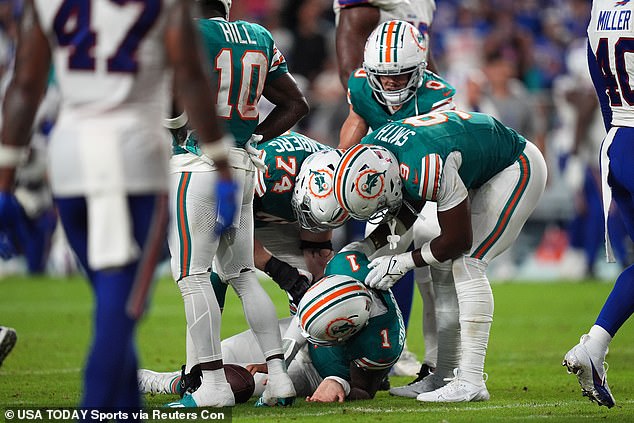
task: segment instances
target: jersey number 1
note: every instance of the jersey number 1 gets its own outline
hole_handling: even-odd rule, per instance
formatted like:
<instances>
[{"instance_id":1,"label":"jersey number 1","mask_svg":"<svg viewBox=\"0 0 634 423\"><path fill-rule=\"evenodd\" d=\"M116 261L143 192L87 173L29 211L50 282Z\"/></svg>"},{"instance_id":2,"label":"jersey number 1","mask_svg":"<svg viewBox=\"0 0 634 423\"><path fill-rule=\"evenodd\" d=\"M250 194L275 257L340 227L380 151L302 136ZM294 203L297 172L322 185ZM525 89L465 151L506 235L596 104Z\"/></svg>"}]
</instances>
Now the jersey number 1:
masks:
<instances>
[{"instance_id":1,"label":"jersey number 1","mask_svg":"<svg viewBox=\"0 0 634 423\"><path fill-rule=\"evenodd\" d=\"M94 49L97 42L97 35L91 28L91 13L92 1L86 0L65 0L61 5L53 21L53 26L59 46L71 47L71 52L68 58L68 69L73 70L95 70L95 64ZM136 59L136 53L140 43L152 27L160 14L161 0L109 0L119 6L125 6L130 3L139 3L141 11L114 53L107 60L107 72L135 73L138 71L138 63Z\"/></svg>"}]
</instances>

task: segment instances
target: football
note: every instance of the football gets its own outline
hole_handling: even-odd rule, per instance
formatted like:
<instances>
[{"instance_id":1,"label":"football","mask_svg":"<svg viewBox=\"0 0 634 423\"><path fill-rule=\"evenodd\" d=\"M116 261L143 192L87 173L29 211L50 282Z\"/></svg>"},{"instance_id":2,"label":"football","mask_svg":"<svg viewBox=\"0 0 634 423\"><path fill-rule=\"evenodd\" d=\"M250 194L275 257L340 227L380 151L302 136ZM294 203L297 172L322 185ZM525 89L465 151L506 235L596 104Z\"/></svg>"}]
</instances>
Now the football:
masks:
<instances>
[{"instance_id":1,"label":"football","mask_svg":"<svg viewBox=\"0 0 634 423\"><path fill-rule=\"evenodd\" d=\"M249 371L245 368L236 364L224 364L224 369L227 380L231 387L234 394L236 403L243 403L247 402L254 392L255 388L255 382L253 377Z\"/></svg>"}]
</instances>

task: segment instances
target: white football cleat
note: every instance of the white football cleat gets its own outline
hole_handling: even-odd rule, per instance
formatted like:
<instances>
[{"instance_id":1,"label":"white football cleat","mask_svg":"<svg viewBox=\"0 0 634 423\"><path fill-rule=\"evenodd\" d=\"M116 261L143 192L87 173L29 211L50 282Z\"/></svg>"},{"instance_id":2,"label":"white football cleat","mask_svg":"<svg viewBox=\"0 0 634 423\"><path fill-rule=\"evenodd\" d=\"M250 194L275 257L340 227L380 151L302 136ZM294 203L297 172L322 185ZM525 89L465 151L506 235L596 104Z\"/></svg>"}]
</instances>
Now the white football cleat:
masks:
<instances>
[{"instance_id":1,"label":"white football cleat","mask_svg":"<svg viewBox=\"0 0 634 423\"><path fill-rule=\"evenodd\" d=\"M165 407L176 408L217 407L215 408L228 407L233 407L235 404L235 398L233 392L229 383L221 383L208 385L202 384L194 394L185 394L181 400L166 404ZM195 395L198 399L193 398Z\"/></svg>"},{"instance_id":2,"label":"white football cleat","mask_svg":"<svg viewBox=\"0 0 634 423\"><path fill-rule=\"evenodd\" d=\"M486 401L491 398L485 384L484 380L479 384L474 384L461 378L459 369L454 369L454 378L447 378L448 383L444 386L436 390L419 394L416 399L422 402L461 402Z\"/></svg>"},{"instance_id":3,"label":"white football cleat","mask_svg":"<svg viewBox=\"0 0 634 423\"><path fill-rule=\"evenodd\" d=\"M415 354L407 349L407 346L405 346L397 362L393 366L389 374L392 376L408 376L413 377L417 375L421 367L421 362L417 358Z\"/></svg>"},{"instance_id":4,"label":"white football cleat","mask_svg":"<svg viewBox=\"0 0 634 423\"><path fill-rule=\"evenodd\" d=\"M149 393L152 394L178 394L178 387L181 377L181 371L171 372L157 372L145 369L139 369L137 373L138 383L140 393L145 394Z\"/></svg>"},{"instance_id":5,"label":"white football cleat","mask_svg":"<svg viewBox=\"0 0 634 423\"><path fill-rule=\"evenodd\" d=\"M261 396L257 401L255 405L256 407L265 406L273 406L277 405L284 406L288 406L293 404L296 396L296 392L292 381L286 372L274 375L269 375L265 389Z\"/></svg>"},{"instance_id":6,"label":"white football cleat","mask_svg":"<svg viewBox=\"0 0 634 423\"><path fill-rule=\"evenodd\" d=\"M17 341L17 334L15 329L7 327L0 326L0 367L4 360L9 354L13 348Z\"/></svg>"},{"instance_id":7,"label":"white football cleat","mask_svg":"<svg viewBox=\"0 0 634 423\"><path fill-rule=\"evenodd\" d=\"M602 357L592 355L585 344L590 337L585 333L580 339L579 343L566 353L562 365L565 366L570 374L575 374L581 387L583 396L587 397L592 401L610 408L615 405L615 400L611 392L607 382L607 374L608 366Z\"/></svg>"},{"instance_id":8,"label":"white football cleat","mask_svg":"<svg viewBox=\"0 0 634 423\"><path fill-rule=\"evenodd\" d=\"M412 398L416 398L421 393L433 391L444 386L448 383L445 379L433 373L432 372L419 381L403 386L391 388L389 391L390 395Z\"/></svg>"}]
</instances>

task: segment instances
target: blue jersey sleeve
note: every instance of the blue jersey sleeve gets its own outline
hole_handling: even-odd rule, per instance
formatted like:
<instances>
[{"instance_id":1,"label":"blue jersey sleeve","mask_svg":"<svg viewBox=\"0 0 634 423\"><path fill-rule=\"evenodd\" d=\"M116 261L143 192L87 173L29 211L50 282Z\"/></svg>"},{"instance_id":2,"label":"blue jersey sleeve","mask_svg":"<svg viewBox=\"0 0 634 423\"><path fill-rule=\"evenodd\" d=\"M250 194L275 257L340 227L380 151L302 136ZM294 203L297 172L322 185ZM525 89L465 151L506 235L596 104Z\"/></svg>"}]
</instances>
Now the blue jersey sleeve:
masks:
<instances>
[{"instance_id":1,"label":"blue jersey sleeve","mask_svg":"<svg viewBox=\"0 0 634 423\"><path fill-rule=\"evenodd\" d=\"M612 112L609 102L609 100L601 73L597 61L595 54L593 52L589 42L588 41L587 46L588 65L590 74L598 97L606 131L607 131L611 128Z\"/></svg>"}]
</instances>

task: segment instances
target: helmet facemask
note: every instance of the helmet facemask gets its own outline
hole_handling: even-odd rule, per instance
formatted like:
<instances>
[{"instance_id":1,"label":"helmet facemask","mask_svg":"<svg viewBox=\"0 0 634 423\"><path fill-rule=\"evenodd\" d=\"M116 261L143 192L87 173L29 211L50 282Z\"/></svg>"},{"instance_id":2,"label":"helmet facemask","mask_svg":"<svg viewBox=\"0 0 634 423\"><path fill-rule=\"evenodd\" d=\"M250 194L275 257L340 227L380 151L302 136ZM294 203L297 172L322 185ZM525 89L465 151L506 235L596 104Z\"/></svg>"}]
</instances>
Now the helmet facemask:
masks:
<instances>
[{"instance_id":1,"label":"helmet facemask","mask_svg":"<svg viewBox=\"0 0 634 423\"><path fill-rule=\"evenodd\" d=\"M426 59L427 41L416 27L404 21L392 20L383 23L376 27L368 38L365 46L363 68L367 75L367 80L377 101L381 104L394 107L403 105L413 97L422 84L425 70L427 65ZM403 87L395 90L385 89L379 77L409 75L407 82Z\"/></svg>"}]
</instances>

